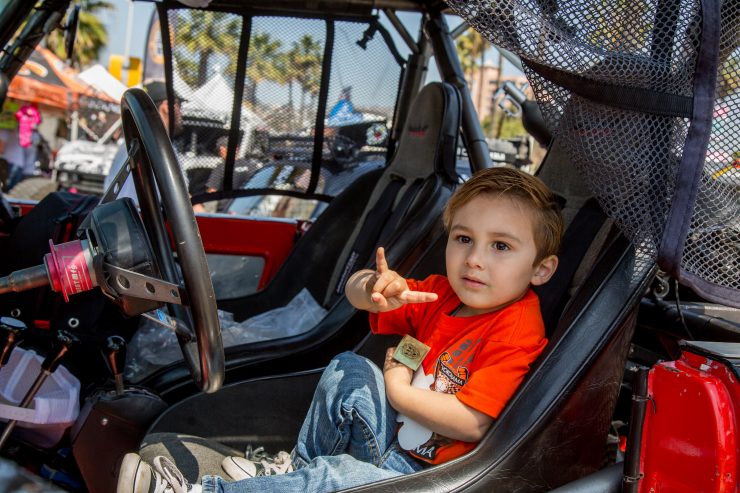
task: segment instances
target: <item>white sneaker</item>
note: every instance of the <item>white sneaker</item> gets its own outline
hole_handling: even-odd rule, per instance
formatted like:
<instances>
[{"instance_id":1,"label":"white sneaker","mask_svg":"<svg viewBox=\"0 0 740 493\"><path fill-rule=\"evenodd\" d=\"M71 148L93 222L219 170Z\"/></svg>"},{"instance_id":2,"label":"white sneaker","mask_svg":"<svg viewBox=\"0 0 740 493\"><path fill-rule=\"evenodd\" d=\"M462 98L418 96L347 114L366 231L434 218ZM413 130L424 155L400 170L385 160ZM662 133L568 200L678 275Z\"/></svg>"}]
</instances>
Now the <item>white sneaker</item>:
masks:
<instances>
[{"instance_id":1,"label":"white sneaker","mask_svg":"<svg viewBox=\"0 0 740 493\"><path fill-rule=\"evenodd\" d=\"M225 458L222 462L222 468L234 481L261 476L279 475L291 472L295 469L291 462L290 454L284 451L279 452L276 456L270 457L264 453L263 448L261 447L252 452L250 447L247 451L247 457L230 456Z\"/></svg>"},{"instance_id":2,"label":"white sneaker","mask_svg":"<svg viewBox=\"0 0 740 493\"><path fill-rule=\"evenodd\" d=\"M167 457L158 456L153 460L154 468L142 460L138 454L128 453L124 458L120 470L116 493L201 493L203 488L199 485L190 485L177 468Z\"/></svg>"}]
</instances>

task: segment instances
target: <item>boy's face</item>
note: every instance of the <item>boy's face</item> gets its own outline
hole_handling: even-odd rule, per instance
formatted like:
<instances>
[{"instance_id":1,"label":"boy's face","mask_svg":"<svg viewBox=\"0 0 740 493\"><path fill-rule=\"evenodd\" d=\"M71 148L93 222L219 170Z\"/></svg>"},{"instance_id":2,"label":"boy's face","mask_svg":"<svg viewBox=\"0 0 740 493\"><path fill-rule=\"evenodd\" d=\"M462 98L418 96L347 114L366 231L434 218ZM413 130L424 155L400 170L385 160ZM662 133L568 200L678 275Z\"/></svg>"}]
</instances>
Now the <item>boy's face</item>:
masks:
<instances>
[{"instance_id":1,"label":"boy's face","mask_svg":"<svg viewBox=\"0 0 740 493\"><path fill-rule=\"evenodd\" d=\"M557 266L557 257L551 255L534 265L537 252L534 236L534 214L524 205L513 198L479 195L458 209L453 215L446 251L447 274L451 286L465 306L458 314L464 316L476 315L495 311L521 298L531 285L543 284L552 276Z\"/></svg>"}]
</instances>

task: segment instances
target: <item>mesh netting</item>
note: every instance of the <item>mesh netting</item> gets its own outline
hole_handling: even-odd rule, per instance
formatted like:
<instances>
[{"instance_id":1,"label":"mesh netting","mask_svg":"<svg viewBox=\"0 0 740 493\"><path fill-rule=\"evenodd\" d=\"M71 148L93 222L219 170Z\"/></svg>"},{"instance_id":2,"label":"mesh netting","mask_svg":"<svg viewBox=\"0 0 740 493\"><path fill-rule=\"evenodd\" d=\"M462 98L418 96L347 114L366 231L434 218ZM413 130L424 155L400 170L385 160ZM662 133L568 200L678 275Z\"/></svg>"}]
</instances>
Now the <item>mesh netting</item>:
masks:
<instances>
[{"instance_id":1,"label":"mesh netting","mask_svg":"<svg viewBox=\"0 0 740 493\"><path fill-rule=\"evenodd\" d=\"M236 214L288 217L303 219L315 217L322 209L322 202L337 194L360 175L383 165L387 154L388 130L394 111L401 68L391 49L379 35L361 42L375 20L350 21L264 16L245 16L235 13L183 9L169 10L168 17L173 65L172 81L175 91L186 100L183 104L183 130L176 140L182 164L188 175L191 195L210 193L229 198L207 204L213 210ZM237 137L231 132L233 113L238 108L240 112ZM239 57L245 54L246 59L240 73ZM254 195L233 201L231 196ZM241 41L244 28L249 42Z\"/></svg>"},{"instance_id":2,"label":"mesh netting","mask_svg":"<svg viewBox=\"0 0 740 493\"><path fill-rule=\"evenodd\" d=\"M580 0L565 2L518 0L500 2L448 0L453 9L489 40L520 55L546 122L606 211L649 257L664 259L667 251L677 251L672 273L711 299L739 306L740 300L740 212L738 202L740 183L740 52L738 48L740 3L724 2L720 34L720 55L709 146L702 164L699 153L693 165L687 149L692 129L706 142L706 133L697 126L696 82L701 69L702 28L703 16L698 0L642 0L634 1ZM684 225L682 238L673 238L666 230L678 213ZM692 213L693 193L685 193L687 177L698 189Z\"/></svg>"}]
</instances>

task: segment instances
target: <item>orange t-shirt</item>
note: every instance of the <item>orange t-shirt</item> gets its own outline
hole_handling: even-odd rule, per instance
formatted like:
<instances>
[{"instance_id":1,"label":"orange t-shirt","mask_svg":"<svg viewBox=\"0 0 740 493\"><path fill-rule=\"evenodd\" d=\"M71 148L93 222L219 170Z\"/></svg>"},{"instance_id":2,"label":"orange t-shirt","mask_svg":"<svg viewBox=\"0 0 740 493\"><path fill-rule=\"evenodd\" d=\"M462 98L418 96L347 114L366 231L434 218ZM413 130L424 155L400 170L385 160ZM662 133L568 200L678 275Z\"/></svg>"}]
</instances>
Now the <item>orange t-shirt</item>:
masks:
<instances>
[{"instance_id":1,"label":"orange t-shirt","mask_svg":"<svg viewBox=\"0 0 740 493\"><path fill-rule=\"evenodd\" d=\"M445 276L432 275L423 281L408 280L409 290L435 292L439 299L431 303L408 304L389 312L370 315L370 323L373 333L411 335L431 348L415 375L411 385L454 395L463 403L494 418L498 416L525 376L531 364L544 348L547 342L537 296L530 290L520 300L497 311L470 317L449 316L461 303ZM399 444L415 458L434 464L439 464L460 456L472 449L477 444L447 438L432 432L405 416L399 415L400 426L398 432Z\"/></svg>"}]
</instances>

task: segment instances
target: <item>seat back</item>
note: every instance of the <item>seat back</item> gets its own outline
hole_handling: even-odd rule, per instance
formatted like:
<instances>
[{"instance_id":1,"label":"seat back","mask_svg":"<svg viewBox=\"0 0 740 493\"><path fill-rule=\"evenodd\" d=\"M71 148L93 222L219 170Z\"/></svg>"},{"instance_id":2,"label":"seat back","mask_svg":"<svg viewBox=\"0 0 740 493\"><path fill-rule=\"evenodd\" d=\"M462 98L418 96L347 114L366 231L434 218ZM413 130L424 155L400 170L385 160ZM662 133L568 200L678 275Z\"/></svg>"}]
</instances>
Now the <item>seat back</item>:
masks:
<instances>
[{"instance_id":1,"label":"seat back","mask_svg":"<svg viewBox=\"0 0 740 493\"><path fill-rule=\"evenodd\" d=\"M389 247L389 259L401 259L419 238L439 221L442 209L458 180L455 168L455 160L462 105L459 93L454 86L444 83L431 83L423 88L416 98L394 154L382 172L364 175L334 199L305 235L300 239L283 265L263 291L247 297L222 302L220 307L234 313L237 320L284 305L306 286L317 301L330 308L342 297L344 284L351 273L370 264L374 259L374 248L381 243ZM409 237L411 241L399 237L398 231Z\"/></svg>"}]
</instances>

